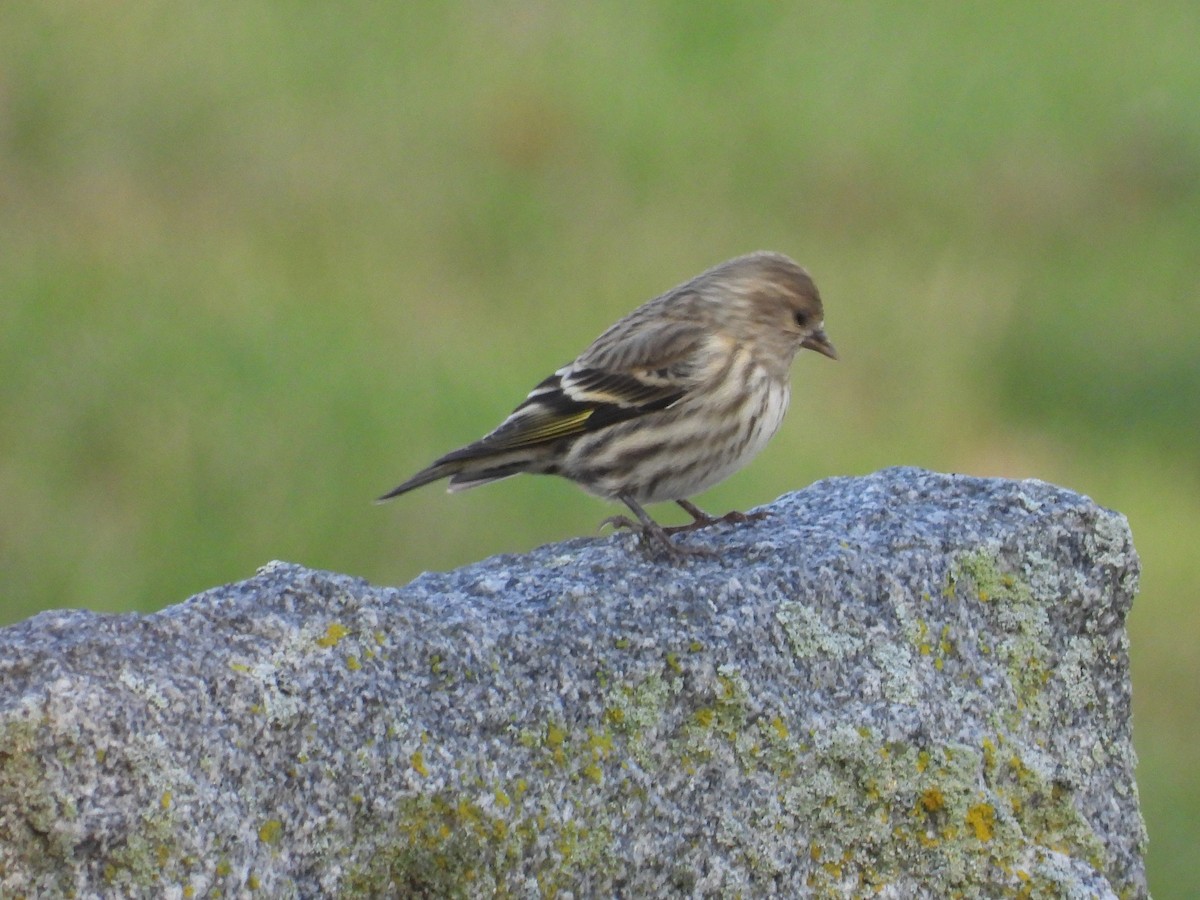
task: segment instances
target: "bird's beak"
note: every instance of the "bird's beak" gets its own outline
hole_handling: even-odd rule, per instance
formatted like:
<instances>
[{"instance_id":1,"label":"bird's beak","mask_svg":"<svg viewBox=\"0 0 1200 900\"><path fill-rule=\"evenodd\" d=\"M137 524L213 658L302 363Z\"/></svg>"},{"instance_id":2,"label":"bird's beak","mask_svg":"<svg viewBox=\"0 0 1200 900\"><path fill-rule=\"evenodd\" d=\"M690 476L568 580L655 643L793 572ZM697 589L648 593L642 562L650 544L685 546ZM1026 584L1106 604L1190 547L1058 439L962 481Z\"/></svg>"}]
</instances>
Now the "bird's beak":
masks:
<instances>
[{"instance_id":1,"label":"bird's beak","mask_svg":"<svg viewBox=\"0 0 1200 900\"><path fill-rule=\"evenodd\" d=\"M838 359L837 353L834 347L827 337L823 330L818 330L811 335L802 342L801 346L806 349L813 350L834 360Z\"/></svg>"}]
</instances>

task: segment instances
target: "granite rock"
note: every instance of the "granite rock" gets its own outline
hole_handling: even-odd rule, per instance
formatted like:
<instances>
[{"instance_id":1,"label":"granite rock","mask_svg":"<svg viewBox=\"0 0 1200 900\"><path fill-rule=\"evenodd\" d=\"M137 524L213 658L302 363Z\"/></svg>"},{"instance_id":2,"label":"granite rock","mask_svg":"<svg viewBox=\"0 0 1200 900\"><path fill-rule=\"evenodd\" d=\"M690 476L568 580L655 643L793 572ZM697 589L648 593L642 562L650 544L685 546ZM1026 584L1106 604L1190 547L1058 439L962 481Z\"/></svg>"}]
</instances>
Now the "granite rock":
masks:
<instances>
[{"instance_id":1,"label":"granite rock","mask_svg":"<svg viewBox=\"0 0 1200 900\"><path fill-rule=\"evenodd\" d=\"M715 553L676 564L647 555L632 534L577 539L424 576L398 589L281 562L152 615L51 611L0 631L0 897L628 896L1145 897L1144 834L1134 777L1126 621L1140 570L1125 517L1054 485L890 469L867 477L828 479L775 501L764 520L681 537Z\"/></svg>"}]
</instances>

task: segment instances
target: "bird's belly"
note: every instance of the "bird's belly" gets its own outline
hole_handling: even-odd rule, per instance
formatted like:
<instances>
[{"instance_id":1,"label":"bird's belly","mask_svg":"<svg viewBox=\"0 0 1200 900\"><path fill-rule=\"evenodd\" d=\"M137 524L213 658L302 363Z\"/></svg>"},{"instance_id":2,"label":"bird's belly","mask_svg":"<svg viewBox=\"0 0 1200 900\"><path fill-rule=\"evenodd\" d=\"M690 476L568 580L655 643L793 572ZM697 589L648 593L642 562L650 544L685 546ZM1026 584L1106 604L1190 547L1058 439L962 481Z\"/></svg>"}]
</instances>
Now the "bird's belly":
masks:
<instances>
[{"instance_id":1,"label":"bird's belly","mask_svg":"<svg viewBox=\"0 0 1200 900\"><path fill-rule=\"evenodd\" d=\"M687 498L714 486L744 466L763 449L780 426L789 402L789 385L766 378L764 372L762 390L753 393L745 408L721 421L707 418L702 409L678 408L664 411L657 423L648 417L614 426L611 434L598 433L594 438L581 440L573 447L563 473L591 493L614 500L625 494L640 503L654 503Z\"/></svg>"},{"instance_id":2,"label":"bird's belly","mask_svg":"<svg viewBox=\"0 0 1200 900\"><path fill-rule=\"evenodd\" d=\"M771 382L768 387L766 397L762 404L763 413L728 441L713 440L707 471L696 471L692 478L666 479L652 495L643 500L647 503L669 501L688 497L702 492L720 483L745 466L764 449L781 425L788 406L789 396L788 386Z\"/></svg>"}]
</instances>

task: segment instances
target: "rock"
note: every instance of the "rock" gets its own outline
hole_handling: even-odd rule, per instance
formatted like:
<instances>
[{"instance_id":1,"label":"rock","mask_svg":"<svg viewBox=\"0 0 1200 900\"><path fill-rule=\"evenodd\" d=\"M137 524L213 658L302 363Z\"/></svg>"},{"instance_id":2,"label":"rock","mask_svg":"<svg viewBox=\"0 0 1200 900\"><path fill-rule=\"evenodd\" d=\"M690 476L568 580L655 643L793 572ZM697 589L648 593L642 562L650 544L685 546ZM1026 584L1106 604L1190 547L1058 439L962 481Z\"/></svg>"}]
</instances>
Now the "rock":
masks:
<instances>
[{"instance_id":1,"label":"rock","mask_svg":"<svg viewBox=\"0 0 1200 900\"><path fill-rule=\"evenodd\" d=\"M152 615L48 612L0 631L0 896L11 897L603 896L1146 896L1143 829L1134 777L1126 620L1140 568L1125 518L1073 493L1038 481L1014 482L893 469L862 478L833 478L778 499L761 522L712 529L682 538L718 552L677 565L645 555L632 534L572 540L386 588L281 562Z\"/></svg>"}]
</instances>

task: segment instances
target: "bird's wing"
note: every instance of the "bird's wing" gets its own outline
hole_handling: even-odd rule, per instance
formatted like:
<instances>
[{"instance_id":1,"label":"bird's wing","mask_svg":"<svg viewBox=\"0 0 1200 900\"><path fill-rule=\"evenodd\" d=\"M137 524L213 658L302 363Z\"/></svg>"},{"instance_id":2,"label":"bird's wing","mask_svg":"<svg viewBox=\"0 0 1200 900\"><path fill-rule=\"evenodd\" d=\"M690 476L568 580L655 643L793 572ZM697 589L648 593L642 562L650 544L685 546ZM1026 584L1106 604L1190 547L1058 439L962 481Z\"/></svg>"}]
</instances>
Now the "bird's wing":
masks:
<instances>
[{"instance_id":1,"label":"bird's wing","mask_svg":"<svg viewBox=\"0 0 1200 900\"><path fill-rule=\"evenodd\" d=\"M671 316L649 304L607 329L574 363L579 369L597 369L614 372L663 372L663 377L686 383L698 364L711 333L694 318L686 316Z\"/></svg>"},{"instance_id":2,"label":"bird's wing","mask_svg":"<svg viewBox=\"0 0 1200 900\"><path fill-rule=\"evenodd\" d=\"M600 340L573 363L562 368L539 384L500 426L475 443L446 455L440 462L474 459L555 441L593 431L615 423L669 407L684 397L693 386L706 338L704 330L692 323L667 322L656 328L658 340L642 340L632 347L602 347Z\"/></svg>"}]
</instances>

